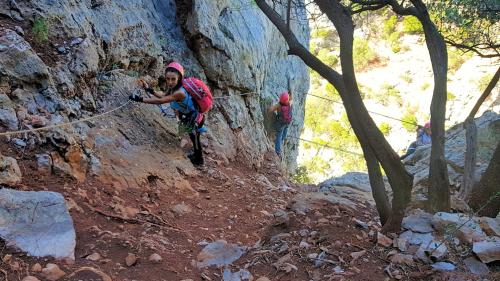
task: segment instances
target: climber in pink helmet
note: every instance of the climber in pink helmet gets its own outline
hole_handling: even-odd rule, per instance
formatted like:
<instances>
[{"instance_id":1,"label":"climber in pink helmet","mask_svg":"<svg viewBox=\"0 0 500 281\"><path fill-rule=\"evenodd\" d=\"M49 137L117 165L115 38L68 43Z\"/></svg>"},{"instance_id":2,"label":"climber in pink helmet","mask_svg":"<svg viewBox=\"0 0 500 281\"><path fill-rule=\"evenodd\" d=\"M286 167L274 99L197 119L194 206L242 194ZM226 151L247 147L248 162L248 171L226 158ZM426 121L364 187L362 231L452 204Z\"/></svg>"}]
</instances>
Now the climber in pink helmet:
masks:
<instances>
[{"instance_id":1,"label":"climber in pink helmet","mask_svg":"<svg viewBox=\"0 0 500 281\"><path fill-rule=\"evenodd\" d=\"M202 146L200 140L200 133L205 131L204 124L204 118L200 121L196 120L199 111L194 100L183 87L184 68L177 62L170 62L165 69L165 75L166 91L156 91L149 86L143 79L139 79L138 84L144 88L147 93L154 97L144 98L140 96L132 95L129 98L134 101L152 104L162 104L169 103L176 114L179 121L179 136L186 132L192 140L194 152L188 155L188 157L194 165L204 165Z\"/></svg>"},{"instance_id":2,"label":"climber in pink helmet","mask_svg":"<svg viewBox=\"0 0 500 281\"><path fill-rule=\"evenodd\" d=\"M288 92L284 92L280 94L278 103L270 107L268 111L270 113L274 113L276 120L276 130L275 151L281 160L282 158L282 146L286 138L289 126L292 121L292 109L290 101L290 96Z\"/></svg>"}]
</instances>

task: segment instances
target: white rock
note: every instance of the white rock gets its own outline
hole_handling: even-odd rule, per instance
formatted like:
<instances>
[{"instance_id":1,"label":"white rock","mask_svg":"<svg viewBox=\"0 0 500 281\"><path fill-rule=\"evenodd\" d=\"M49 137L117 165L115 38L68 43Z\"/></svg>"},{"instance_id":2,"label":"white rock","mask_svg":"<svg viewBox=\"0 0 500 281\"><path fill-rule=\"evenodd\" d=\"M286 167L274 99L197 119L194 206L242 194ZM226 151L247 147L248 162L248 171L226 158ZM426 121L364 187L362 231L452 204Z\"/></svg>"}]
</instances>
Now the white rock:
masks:
<instances>
[{"instance_id":1,"label":"white rock","mask_svg":"<svg viewBox=\"0 0 500 281\"><path fill-rule=\"evenodd\" d=\"M496 239L491 239L479 242L477 242L473 243L473 251L479 258L482 262L487 263L500 260L500 238L494 238Z\"/></svg>"},{"instance_id":2,"label":"white rock","mask_svg":"<svg viewBox=\"0 0 500 281\"><path fill-rule=\"evenodd\" d=\"M33 256L39 257L50 256L61 259L68 258L74 260L74 250L76 243L76 236L72 219L66 207L66 203L62 195L56 192L36 191L20 191L4 188L0 190L0 235L8 244L13 245Z\"/></svg>"},{"instance_id":3,"label":"white rock","mask_svg":"<svg viewBox=\"0 0 500 281\"><path fill-rule=\"evenodd\" d=\"M152 253L148 259L149 261L153 262L158 263L162 261L162 257L158 254L157 253L153 253L153 255Z\"/></svg>"}]
</instances>

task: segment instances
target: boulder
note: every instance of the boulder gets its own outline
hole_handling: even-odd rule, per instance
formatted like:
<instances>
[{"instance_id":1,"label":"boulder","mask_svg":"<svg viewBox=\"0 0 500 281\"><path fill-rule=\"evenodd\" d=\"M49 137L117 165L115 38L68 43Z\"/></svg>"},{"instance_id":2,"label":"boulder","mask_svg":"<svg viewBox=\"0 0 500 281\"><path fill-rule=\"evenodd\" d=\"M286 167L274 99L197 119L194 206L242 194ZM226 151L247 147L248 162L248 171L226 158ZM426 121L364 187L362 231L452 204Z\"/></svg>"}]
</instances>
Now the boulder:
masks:
<instances>
[{"instance_id":1,"label":"boulder","mask_svg":"<svg viewBox=\"0 0 500 281\"><path fill-rule=\"evenodd\" d=\"M499 236L500 238L500 218L481 217L480 219L479 217L479 224L485 233L490 236Z\"/></svg>"},{"instance_id":2,"label":"boulder","mask_svg":"<svg viewBox=\"0 0 500 281\"><path fill-rule=\"evenodd\" d=\"M5 240L8 245L12 245L29 254L38 257L51 256L57 258L69 258L74 260L74 250L76 242L76 237L72 220L66 207L64 197L60 194L55 192L37 191L20 191L4 188L0 190L0 237Z\"/></svg>"},{"instance_id":3,"label":"boulder","mask_svg":"<svg viewBox=\"0 0 500 281\"><path fill-rule=\"evenodd\" d=\"M431 224L432 214L430 214L420 210L418 210L409 216L405 217L402 222L402 224L403 228L411 230L414 232L424 233L428 233L433 231L432 225Z\"/></svg>"},{"instance_id":4,"label":"boulder","mask_svg":"<svg viewBox=\"0 0 500 281\"><path fill-rule=\"evenodd\" d=\"M0 126L4 127L5 128L9 131L14 131L18 129L19 123L15 110L11 108L6 108L4 109L0 109Z\"/></svg>"},{"instance_id":5,"label":"boulder","mask_svg":"<svg viewBox=\"0 0 500 281\"><path fill-rule=\"evenodd\" d=\"M500 237L494 237L494 238L479 242L474 242L473 245L473 251L479 258L482 262L487 263L500 260Z\"/></svg>"},{"instance_id":6,"label":"boulder","mask_svg":"<svg viewBox=\"0 0 500 281\"><path fill-rule=\"evenodd\" d=\"M48 68L33 50L29 44L24 38L11 29L0 28L0 67L8 76L26 83L35 84L41 84L41 82L46 80L49 76Z\"/></svg>"},{"instance_id":7,"label":"boulder","mask_svg":"<svg viewBox=\"0 0 500 281\"><path fill-rule=\"evenodd\" d=\"M15 158L3 156L0 153L0 185L7 185L12 186L18 184L22 179L22 175L16 160Z\"/></svg>"},{"instance_id":8,"label":"boulder","mask_svg":"<svg viewBox=\"0 0 500 281\"><path fill-rule=\"evenodd\" d=\"M431 221L434 228L442 233L449 233L456 230L456 235L460 240L461 242L470 244L477 241L481 241L486 239L486 235L481 228L474 218L469 218L469 216L464 214L459 213L455 213L437 212L433 217Z\"/></svg>"},{"instance_id":9,"label":"boulder","mask_svg":"<svg viewBox=\"0 0 500 281\"><path fill-rule=\"evenodd\" d=\"M485 275L489 273L490 272L488 266L483 263L475 258L476 257L470 257L464 260L464 264L468 271L474 274L479 275Z\"/></svg>"}]
</instances>

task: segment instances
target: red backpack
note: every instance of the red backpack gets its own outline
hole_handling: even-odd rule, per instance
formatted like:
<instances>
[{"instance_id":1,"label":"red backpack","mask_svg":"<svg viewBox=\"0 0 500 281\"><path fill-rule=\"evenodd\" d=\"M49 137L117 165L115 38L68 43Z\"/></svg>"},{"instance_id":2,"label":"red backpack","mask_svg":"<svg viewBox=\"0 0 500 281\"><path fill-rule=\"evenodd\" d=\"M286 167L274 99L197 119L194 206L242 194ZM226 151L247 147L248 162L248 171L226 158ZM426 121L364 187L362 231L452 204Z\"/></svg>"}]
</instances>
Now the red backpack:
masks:
<instances>
[{"instance_id":1,"label":"red backpack","mask_svg":"<svg viewBox=\"0 0 500 281\"><path fill-rule=\"evenodd\" d=\"M280 121L285 124L290 124L292 120L292 109L290 105L280 105L280 109L279 116Z\"/></svg>"},{"instance_id":2,"label":"red backpack","mask_svg":"<svg viewBox=\"0 0 500 281\"><path fill-rule=\"evenodd\" d=\"M212 107L213 103L213 99L212 95L208 86L199 79L192 77L186 78L182 80L183 87L196 102L198 106L201 113L205 113L209 111Z\"/></svg>"}]
</instances>

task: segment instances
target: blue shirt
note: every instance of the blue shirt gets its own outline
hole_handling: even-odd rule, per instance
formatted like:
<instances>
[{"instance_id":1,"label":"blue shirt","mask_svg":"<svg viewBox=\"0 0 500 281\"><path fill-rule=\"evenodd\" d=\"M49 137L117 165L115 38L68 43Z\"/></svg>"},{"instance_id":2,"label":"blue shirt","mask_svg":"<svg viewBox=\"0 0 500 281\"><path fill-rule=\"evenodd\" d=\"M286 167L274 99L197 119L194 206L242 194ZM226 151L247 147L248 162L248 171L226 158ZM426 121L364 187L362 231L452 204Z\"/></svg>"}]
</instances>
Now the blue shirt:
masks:
<instances>
[{"instance_id":1,"label":"blue shirt","mask_svg":"<svg viewBox=\"0 0 500 281\"><path fill-rule=\"evenodd\" d=\"M171 102L170 105L171 108L180 112L184 114L188 114L194 111L197 111L193 99L190 94L186 93L188 92L183 88L179 88L184 92L185 96L184 100L180 103L176 101Z\"/></svg>"}]
</instances>

